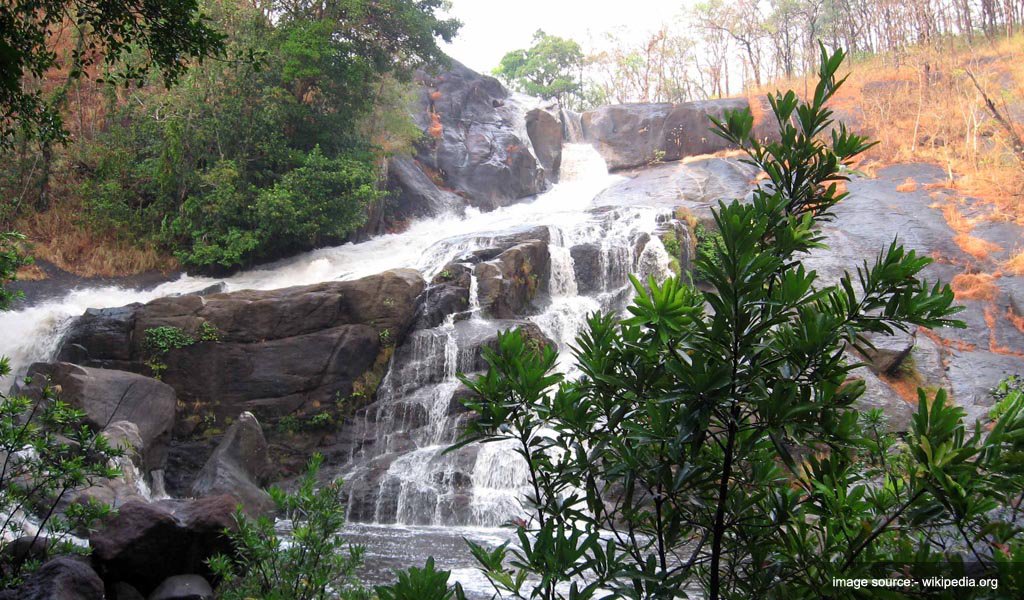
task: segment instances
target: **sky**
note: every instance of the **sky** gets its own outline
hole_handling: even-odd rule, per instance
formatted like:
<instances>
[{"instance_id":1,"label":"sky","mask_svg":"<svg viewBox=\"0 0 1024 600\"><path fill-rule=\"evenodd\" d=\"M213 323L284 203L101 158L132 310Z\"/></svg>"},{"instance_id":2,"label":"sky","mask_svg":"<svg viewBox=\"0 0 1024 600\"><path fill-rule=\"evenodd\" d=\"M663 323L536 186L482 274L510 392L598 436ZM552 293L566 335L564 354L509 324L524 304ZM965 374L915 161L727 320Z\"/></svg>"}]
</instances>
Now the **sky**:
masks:
<instances>
[{"instance_id":1,"label":"sky","mask_svg":"<svg viewBox=\"0 0 1024 600\"><path fill-rule=\"evenodd\" d=\"M479 72L488 73L497 66L502 56L508 51L529 46L534 32L539 28L550 34L574 39L586 48L588 39L597 40L602 33L617 29L627 40L655 30L663 23L672 24L684 6L692 5L696 0L536 0L521 0L501 3L496 0L451 0L452 6L449 14L461 20L463 25L456 39L445 47L445 51L458 61Z\"/></svg>"}]
</instances>

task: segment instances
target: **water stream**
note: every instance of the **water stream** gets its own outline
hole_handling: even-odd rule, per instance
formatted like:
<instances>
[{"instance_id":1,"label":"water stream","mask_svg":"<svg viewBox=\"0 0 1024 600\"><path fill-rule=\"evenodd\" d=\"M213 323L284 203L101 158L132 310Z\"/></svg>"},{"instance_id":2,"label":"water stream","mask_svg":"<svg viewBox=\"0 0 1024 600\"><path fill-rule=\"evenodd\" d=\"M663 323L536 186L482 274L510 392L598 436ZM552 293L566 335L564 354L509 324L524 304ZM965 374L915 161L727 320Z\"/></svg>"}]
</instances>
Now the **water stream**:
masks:
<instances>
[{"instance_id":1,"label":"water stream","mask_svg":"<svg viewBox=\"0 0 1024 600\"><path fill-rule=\"evenodd\" d=\"M468 208L463 216L451 214L415 222L406 232L378 237L366 242L321 249L222 279L186 275L147 291L105 287L71 290L63 297L0 316L0 355L9 356L16 373L33 362L51 359L72 320L89 308L116 307L169 295L196 292L222 281L225 291L277 288L362 277L395 268L415 268L429 280L453 260L474 250L489 248L502 235L544 226L549 234L550 274L546 293L538 301L538 311L527 318L559 346L561 368L572 377L570 348L587 315L596 310L622 310L631 295L627 274L664 278L668 273L669 258L655 231L668 219L668 208L634 205L603 208L593 202L600 192L622 178L608 174L602 158L588 144L565 145L560 180L548 193L486 214ZM442 451L456 439L464 413L453 409L453 396L461 386L455 375L479 368L478 349L483 340L512 324L489 319L480 306L478 281L470 281L470 318L456 322L451 316L437 327L413 332L397 353L373 404L355 417L352 433L373 442L355 446L346 464L332 466L351 483L350 517L375 524L353 526L360 537L401 539L422 534L437 539L459 539L462 535L495 536L494 529L518 514L526 475L523 463L510 448L495 443L447 454ZM591 251L586 277L573 257L581 247ZM461 549L451 566L464 567L465 554ZM410 563L422 563L422 557L410 556Z\"/></svg>"}]
</instances>

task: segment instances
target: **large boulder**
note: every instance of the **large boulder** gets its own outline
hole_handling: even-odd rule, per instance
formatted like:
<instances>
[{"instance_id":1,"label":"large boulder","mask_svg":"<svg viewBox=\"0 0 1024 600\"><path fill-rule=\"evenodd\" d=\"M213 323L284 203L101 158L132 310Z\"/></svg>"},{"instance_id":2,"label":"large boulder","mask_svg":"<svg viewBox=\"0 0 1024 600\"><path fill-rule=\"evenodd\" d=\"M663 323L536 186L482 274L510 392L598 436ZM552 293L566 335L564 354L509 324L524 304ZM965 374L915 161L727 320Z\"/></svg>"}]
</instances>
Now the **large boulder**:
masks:
<instances>
[{"instance_id":1,"label":"large boulder","mask_svg":"<svg viewBox=\"0 0 1024 600\"><path fill-rule=\"evenodd\" d=\"M19 387L19 392L38 399L45 383L60 387L60 399L86 412L86 424L97 430L102 430L117 421L126 421L135 425L142 446L140 468L146 472L163 467L166 459L166 446L174 426L176 401L176 394L173 388L155 379L126 371L86 367L64 362L51 363L34 363L28 370L25 383ZM98 349L109 349L109 339L105 334L98 342Z\"/></svg>"},{"instance_id":2,"label":"large boulder","mask_svg":"<svg viewBox=\"0 0 1024 600\"><path fill-rule=\"evenodd\" d=\"M388 189L392 191L387 201L387 217L391 225L396 226L415 218L428 217L459 209L464 206L464 201L458 194L446 189L442 189L424 171L414 157L399 156L388 160Z\"/></svg>"},{"instance_id":3,"label":"large boulder","mask_svg":"<svg viewBox=\"0 0 1024 600\"><path fill-rule=\"evenodd\" d=\"M668 103L639 103L604 106L582 114L581 121L583 139L594 146L605 160L611 170L639 167L659 161L673 161L689 156L713 153L730 148L730 143L711 132L709 116L721 118L726 110L739 110L751 108L746 98L730 98L674 104ZM757 131L767 137L769 131Z\"/></svg>"},{"instance_id":4,"label":"large boulder","mask_svg":"<svg viewBox=\"0 0 1024 600\"><path fill-rule=\"evenodd\" d=\"M415 80L418 85L418 96L413 109L414 120L425 134L424 141L418 143L415 155L417 166L440 190L452 192L462 197L467 204L486 210L510 204L521 198L536 195L548 187L543 168L531 152L529 136L515 125L522 120L521 109L505 88L494 78L478 74L453 60L450 68L438 74L418 73ZM391 181L398 196L436 195L420 178L404 177ZM415 179L419 182L409 185Z\"/></svg>"},{"instance_id":5,"label":"large boulder","mask_svg":"<svg viewBox=\"0 0 1024 600\"><path fill-rule=\"evenodd\" d=\"M136 311L142 305L136 303L121 307L97 309L87 309L83 315L74 321L65 336L67 341L61 349L60 360L81 364L93 357L103 357L92 359L92 366L114 369L124 369L129 370L132 360L130 344L124 343L131 337ZM88 348L77 344L75 340L88 340Z\"/></svg>"},{"instance_id":6,"label":"large boulder","mask_svg":"<svg viewBox=\"0 0 1024 600\"><path fill-rule=\"evenodd\" d=\"M494 259L476 265L475 270L479 288L479 300L482 308L492 317L502 319L514 318L529 313L534 299L540 291L547 289L550 270L550 257L547 240L531 240L516 245L504 251Z\"/></svg>"},{"instance_id":7,"label":"large boulder","mask_svg":"<svg viewBox=\"0 0 1024 600\"><path fill-rule=\"evenodd\" d=\"M250 513L264 513L273 509L273 502L268 493L261 488L272 479L275 470L269 456L268 446L259 423L251 413L244 412L230 427L200 472L192 487L192 494L197 497L221 494L234 494Z\"/></svg>"},{"instance_id":8,"label":"large boulder","mask_svg":"<svg viewBox=\"0 0 1024 600\"><path fill-rule=\"evenodd\" d=\"M89 538L93 551L93 560L98 572L109 583L124 582L134 587L144 594L148 594L169 577L186 574L210 575L207 559L217 554L232 552L232 546L224 531L234 527L233 514L238 501L230 496L214 496L190 502L181 501L152 504L133 502L126 503Z\"/></svg>"},{"instance_id":9,"label":"large boulder","mask_svg":"<svg viewBox=\"0 0 1024 600\"><path fill-rule=\"evenodd\" d=\"M563 127L558 117L549 109L541 107L532 109L526 113L525 121L527 133L532 145L535 154L550 181L557 182L559 175L562 157Z\"/></svg>"},{"instance_id":10,"label":"large boulder","mask_svg":"<svg viewBox=\"0 0 1024 600\"><path fill-rule=\"evenodd\" d=\"M418 271L396 270L352 281L332 282L267 291L249 290L205 296L164 297L133 309L131 329L121 329L120 344L112 344L108 336L95 340L89 332L111 328L72 328L72 334L64 340L61 354L72 353L84 364L101 366L112 358L111 347L117 347L121 360L125 355L120 348L130 348L127 356L132 369L143 373L155 362L162 363L162 380L178 392L180 419L177 437L214 436L243 412L250 411L272 427L284 416L301 421L324 411L333 411L357 389L365 395L383 373L392 347L401 342L413 321L417 298L426 286ZM188 342L155 354L145 343L147 333L158 328L175 328L187 337Z\"/></svg>"},{"instance_id":11,"label":"large boulder","mask_svg":"<svg viewBox=\"0 0 1024 600\"><path fill-rule=\"evenodd\" d=\"M28 577L24 583L16 589L0 592L0 600L105 600L103 582L94 570L85 562L69 557L58 557L46 563Z\"/></svg>"}]
</instances>

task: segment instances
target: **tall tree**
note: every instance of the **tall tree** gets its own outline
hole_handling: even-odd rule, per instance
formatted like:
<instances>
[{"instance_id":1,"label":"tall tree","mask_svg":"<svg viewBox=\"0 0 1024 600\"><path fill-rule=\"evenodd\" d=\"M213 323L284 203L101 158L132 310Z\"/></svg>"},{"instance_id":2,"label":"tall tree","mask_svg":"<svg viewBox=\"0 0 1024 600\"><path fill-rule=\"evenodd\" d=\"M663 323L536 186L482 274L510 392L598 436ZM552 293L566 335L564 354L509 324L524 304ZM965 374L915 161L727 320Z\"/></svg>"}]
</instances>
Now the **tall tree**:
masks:
<instances>
[{"instance_id":1,"label":"tall tree","mask_svg":"<svg viewBox=\"0 0 1024 600\"><path fill-rule=\"evenodd\" d=\"M578 43L573 40L547 34L541 30L537 30L533 37L533 43L529 48L514 50L506 53L493 73L510 85L521 91L547 99L553 98L570 107L575 107L579 100L581 88L580 74L583 58L583 53Z\"/></svg>"},{"instance_id":2,"label":"tall tree","mask_svg":"<svg viewBox=\"0 0 1024 600\"><path fill-rule=\"evenodd\" d=\"M129 82L140 82L150 68L159 68L166 82L172 82L185 70L191 60L217 52L222 48L223 36L210 27L199 12L197 0L12 0L0 4L0 149L10 146L17 132L49 142L62 140L65 134L60 113L60 105L67 90L66 84L60 85L51 97L45 97L42 77L59 66L66 82L88 75L91 66L101 61L111 66L131 52L135 60L120 74ZM57 45L71 45L68 64L59 64Z\"/></svg>"}]
</instances>

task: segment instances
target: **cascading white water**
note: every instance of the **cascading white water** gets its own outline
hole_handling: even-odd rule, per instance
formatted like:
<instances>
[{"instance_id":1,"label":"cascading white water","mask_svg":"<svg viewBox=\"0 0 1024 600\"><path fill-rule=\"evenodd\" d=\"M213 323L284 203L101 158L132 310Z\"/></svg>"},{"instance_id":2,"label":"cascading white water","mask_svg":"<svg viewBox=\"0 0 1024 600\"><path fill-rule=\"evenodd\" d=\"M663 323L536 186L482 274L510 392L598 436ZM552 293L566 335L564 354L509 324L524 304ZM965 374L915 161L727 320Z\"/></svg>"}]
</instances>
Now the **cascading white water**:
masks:
<instances>
[{"instance_id":1,"label":"cascading white water","mask_svg":"<svg viewBox=\"0 0 1024 600\"><path fill-rule=\"evenodd\" d=\"M48 359L53 355L71 318L81 315L87 308L117 307L136 302L146 302L158 297L196 292L222 281L227 292L248 289L267 290L329 281L354 279L396 268L415 268L430 279L456 256L474 249L488 247L488 242L507 230L531 226L552 225L569 226L583 218L596 194L620 178L609 175L600 156L588 145L567 145L563 150L562 181L545 194L486 214L469 207L463 216L449 214L414 222L405 232L381 236L358 244L349 244L312 251L223 279L186 275L145 292L109 286L73 290L63 297L21 310L0 313L0 355L9 357L15 373L33 362Z\"/></svg>"},{"instance_id":2,"label":"cascading white water","mask_svg":"<svg viewBox=\"0 0 1024 600\"><path fill-rule=\"evenodd\" d=\"M621 177L609 175L602 158L589 145L569 144L564 147L560 183L541 196L485 214L468 208L464 216L444 215L414 223L403 233L382 236L360 244L321 249L223 279L224 290L267 289L362 277L395 268L416 268L429 280L456 257L493 246L495 240L508 232L543 226L550 232L548 298L532 321L559 346L561 369L571 377L571 345L591 312L621 310L628 293L627 273L636 272L662 279L667 272L668 256L655 233L661 209L641 206L596 211L593 198ZM372 514L376 520L414 524L444 524L460 518L462 524L497 525L517 513L526 475L523 463L506 444L485 444L473 454L444 454L444 450L456 440L462 416L450 408L460 384L455 374L474 370L475 352L481 338L506 325L488 320L480 304L478 280L473 274L469 283L469 319L456 323L452 315L436 328L415 331L398 350L378 393L371 418L362 419L357 435L375 440L371 447L352 451L346 481L376 469L384 469ZM196 292L221 280L186 275L146 292L106 286L69 292L65 297L15 312L0 314L0 355L10 356L16 370L52 357L70 320L88 308L114 307L168 295ZM581 245L597 248L597 285L582 294L573 249Z\"/></svg>"}]
</instances>

